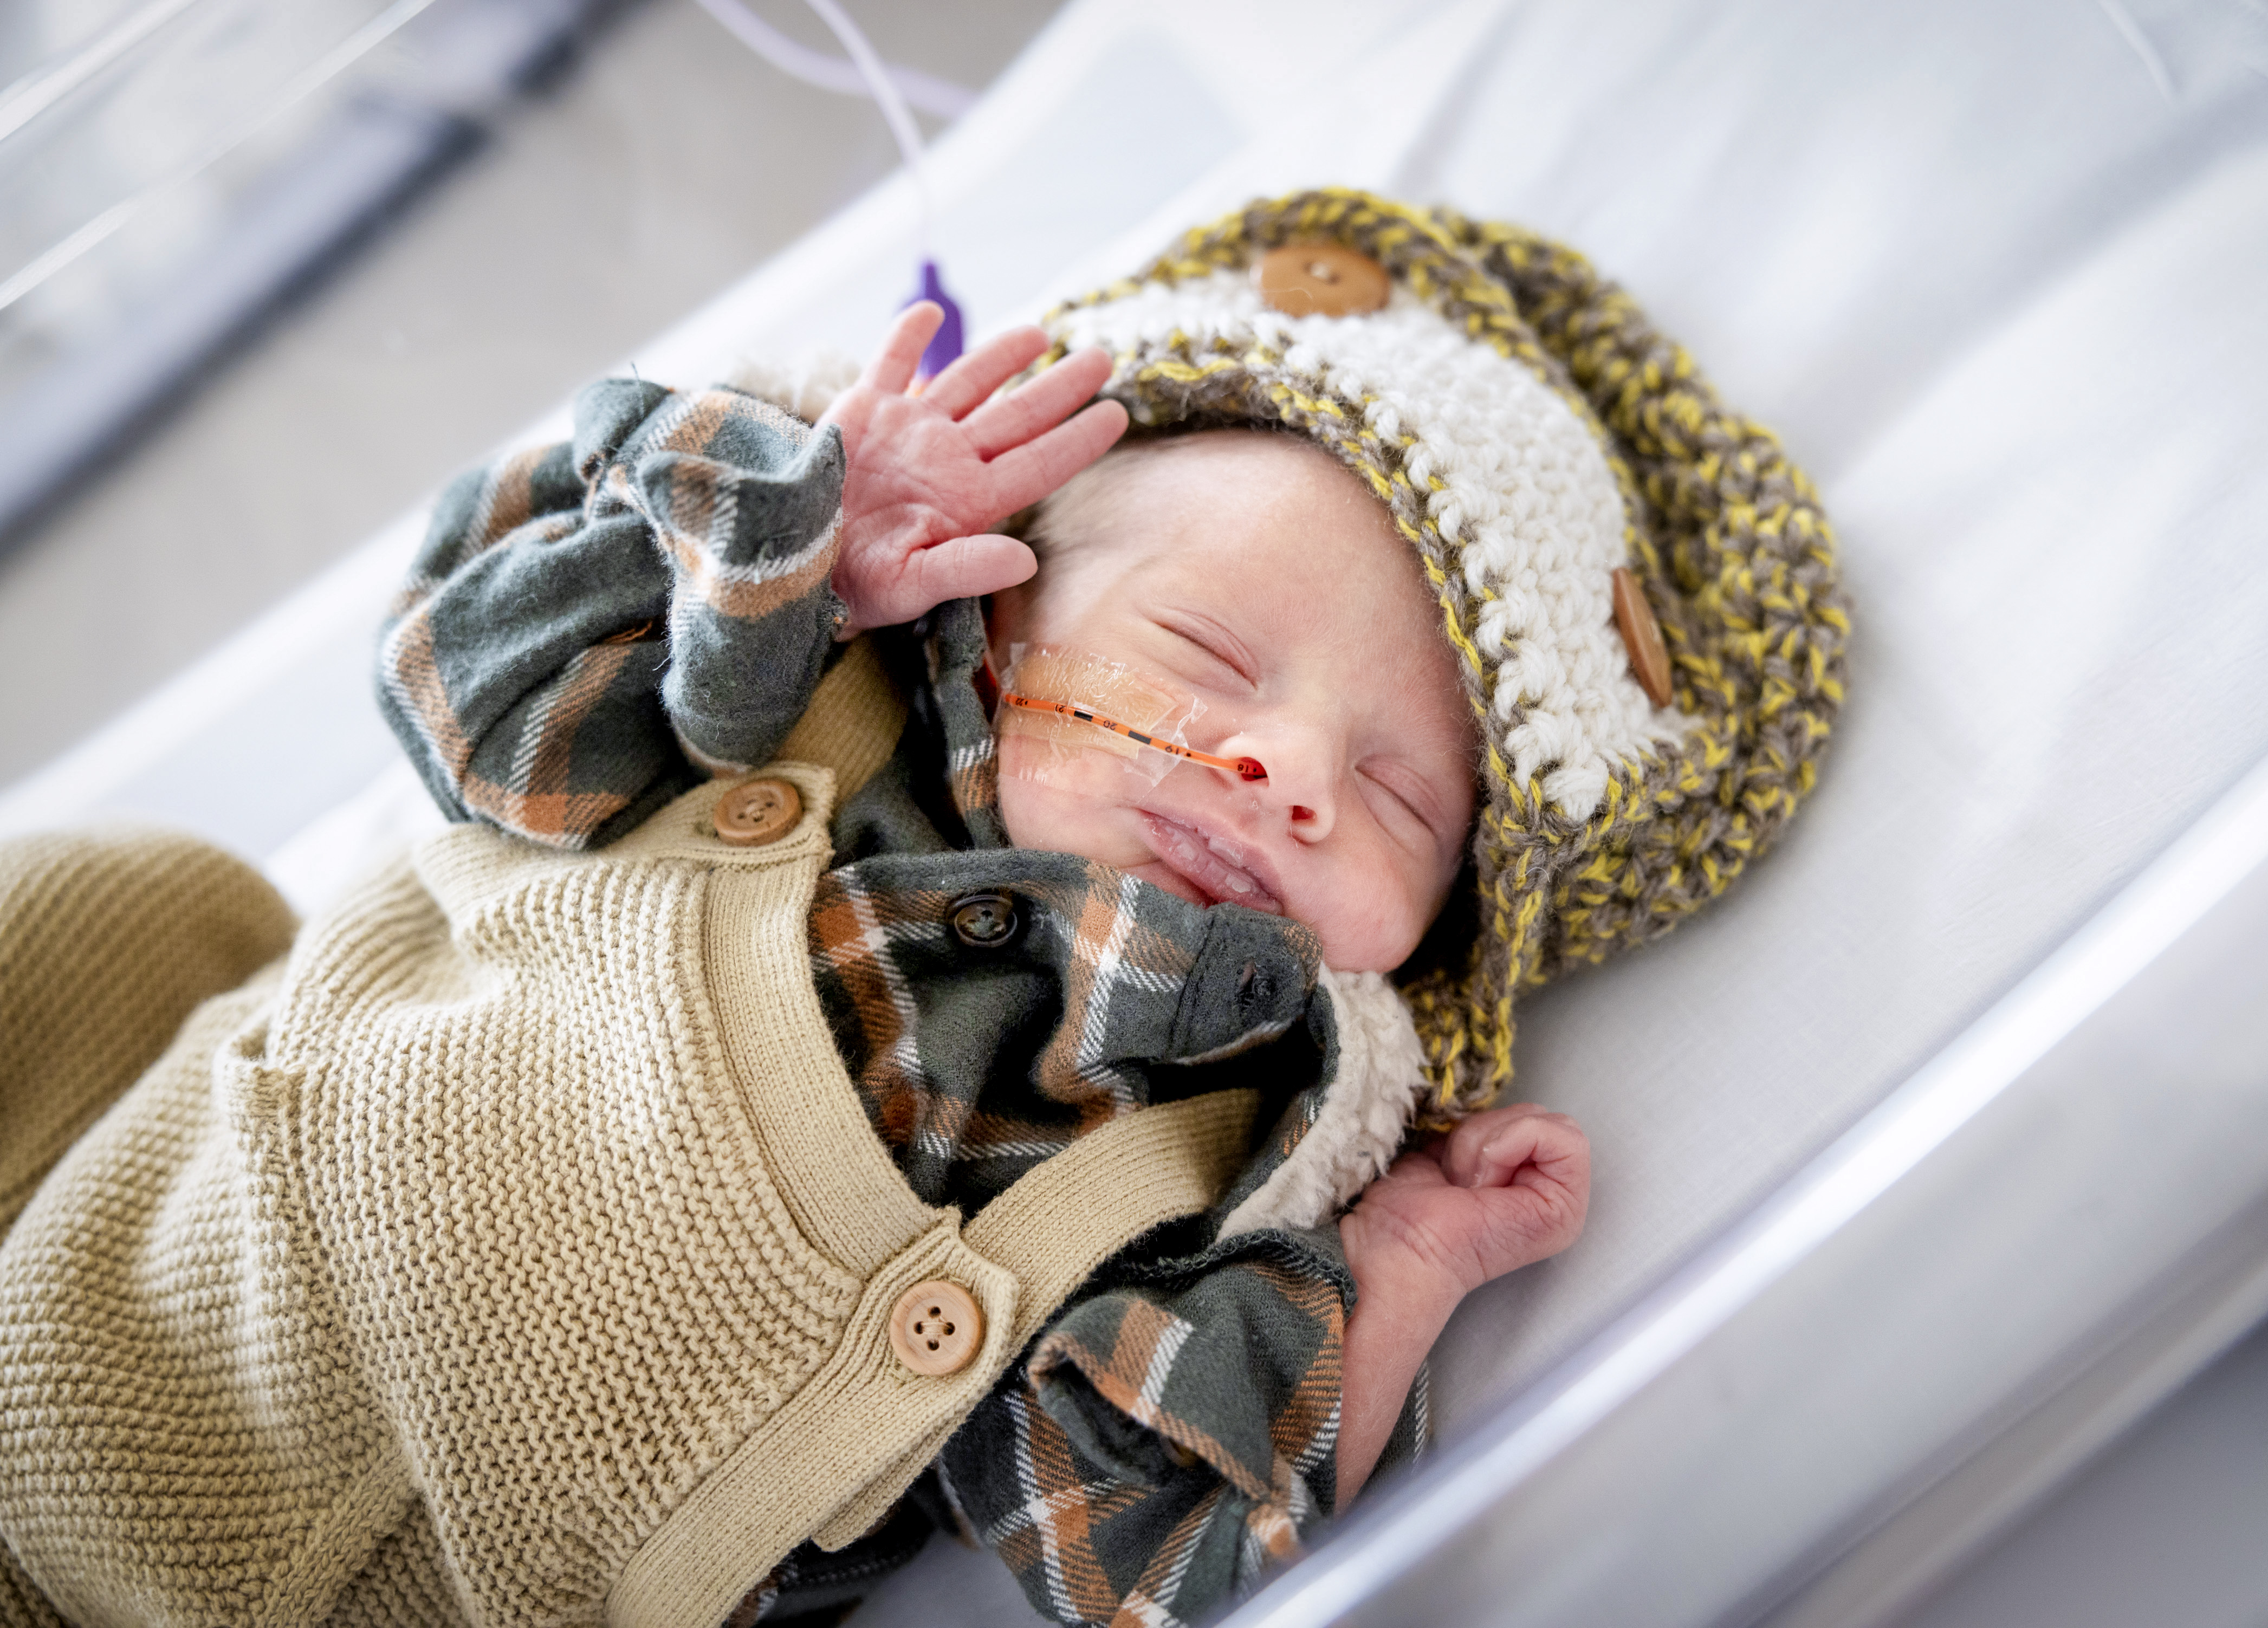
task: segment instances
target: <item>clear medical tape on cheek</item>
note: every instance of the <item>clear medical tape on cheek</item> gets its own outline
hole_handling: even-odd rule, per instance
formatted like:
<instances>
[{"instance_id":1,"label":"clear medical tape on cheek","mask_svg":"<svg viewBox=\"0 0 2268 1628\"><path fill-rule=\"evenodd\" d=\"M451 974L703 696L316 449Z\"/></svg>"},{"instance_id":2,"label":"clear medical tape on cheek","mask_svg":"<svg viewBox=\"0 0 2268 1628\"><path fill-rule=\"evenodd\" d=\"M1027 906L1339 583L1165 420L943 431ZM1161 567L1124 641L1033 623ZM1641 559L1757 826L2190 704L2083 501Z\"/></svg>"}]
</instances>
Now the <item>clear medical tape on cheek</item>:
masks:
<instances>
[{"instance_id":1,"label":"clear medical tape on cheek","mask_svg":"<svg viewBox=\"0 0 2268 1628\"><path fill-rule=\"evenodd\" d=\"M1187 742L1186 730L1204 711L1201 700L1177 695L1123 665L1091 652L1061 646L1017 645L1012 648L1010 668L1003 679L995 730L1003 743L1020 739L1036 749L1019 753L1019 776L1044 782L1056 777L1052 773L1101 754L1120 758L1129 770L1156 785L1181 762L1227 771L1248 784L1266 780L1266 769L1254 757L1230 758L1194 749Z\"/></svg>"}]
</instances>

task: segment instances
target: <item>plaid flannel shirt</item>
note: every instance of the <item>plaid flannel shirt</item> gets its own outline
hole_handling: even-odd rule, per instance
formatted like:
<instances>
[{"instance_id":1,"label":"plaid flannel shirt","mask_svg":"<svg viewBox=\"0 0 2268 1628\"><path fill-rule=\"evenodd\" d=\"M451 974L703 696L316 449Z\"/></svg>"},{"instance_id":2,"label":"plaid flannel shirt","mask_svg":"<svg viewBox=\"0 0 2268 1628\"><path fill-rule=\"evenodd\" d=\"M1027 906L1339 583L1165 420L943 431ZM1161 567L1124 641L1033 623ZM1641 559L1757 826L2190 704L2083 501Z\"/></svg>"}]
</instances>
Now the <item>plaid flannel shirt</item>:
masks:
<instances>
[{"instance_id":1,"label":"plaid flannel shirt","mask_svg":"<svg viewBox=\"0 0 2268 1628\"><path fill-rule=\"evenodd\" d=\"M837 812L836 865L821 878L808 920L813 973L829 1025L872 1123L922 1198L972 1212L1048 1156L1121 1113L1231 1086L1259 1087L1267 1134L1219 1208L1139 1239L1083 1286L954 1437L910 1497L874 1532L837 1552L803 1544L732 1617L733 1625L832 1614L911 1555L938 1523L1002 1555L1038 1610L1064 1623L1173 1624L1203 1611L1290 1557L1332 1505L1344 1320L1354 1290L1333 1229L1252 1232L1217 1244L1219 1219L1267 1178L1314 1121L1336 1057L1329 1001L1315 998L1317 947L1303 926L1228 905L1208 910L1079 857L1008 848L998 820L991 728L976 684L984 650L979 608L961 600L881 640L912 708L896 756ZM831 590L843 465L841 441L737 391L676 394L636 381L606 381L578 398L573 441L507 458L452 485L380 638L379 703L445 810L565 849L601 845L704 777L766 762L810 699L843 612ZM954 902L974 892L1008 895L1018 919L997 943L973 947L944 929ZM1388 1455L1411 1454L1424 1440L1422 1378Z\"/></svg>"}]
</instances>

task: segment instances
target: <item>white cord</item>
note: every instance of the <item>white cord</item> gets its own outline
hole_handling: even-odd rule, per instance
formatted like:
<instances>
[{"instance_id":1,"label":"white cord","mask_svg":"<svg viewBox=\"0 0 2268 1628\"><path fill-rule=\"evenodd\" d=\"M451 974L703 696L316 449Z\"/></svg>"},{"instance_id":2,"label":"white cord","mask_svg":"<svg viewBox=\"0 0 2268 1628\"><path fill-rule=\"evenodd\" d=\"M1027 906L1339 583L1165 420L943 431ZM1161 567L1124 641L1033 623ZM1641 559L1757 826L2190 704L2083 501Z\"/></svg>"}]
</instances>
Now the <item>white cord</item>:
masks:
<instances>
[{"instance_id":1,"label":"white cord","mask_svg":"<svg viewBox=\"0 0 2268 1628\"><path fill-rule=\"evenodd\" d=\"M931 249L933 202L924 159L923 139L909 109L905 88L909 81L924 81L935 87L945 84L884 63L836 0L804 0L834 33L850 55L849 65L797 43L758 18L737 0L697 0L702 8L735 36L783 71L830 89L850 88L835 83L847 70L864 84L865 92L878 105L897 144L915 190L918 210L918 259L933 279ZM957 354L958 317L949 315L946 332L956 336L950 342ZM956 86L943 86L955 95L972 100L974 96Z\"/></svg>"},{"instance_id":2,"label":"white cord","mask_svg":"<svg viewBox=\"0 0 2268 1628\"><path fill-rule=\"evenodd\" d=\"M913 180L919 201L921 259L928 260L933 202L924 163L922 138L898 87L865 36L836 0L805 0L836 34L865 78L895 139Z\"/></svg>"},{"instance_id":3,"label":"white cord","mask_svg":"<svg viewBox=\"0 0 2268 1628\"><path fill-rule=\"evenodd\" d=\"M800 81L836 93L873 97L870 83L856 63L807 47L762 19L737 0L696 0L712 18L776 69ZM959 117L978 100L977 92L903 64L887 64L885 72L912 108L947 120Z\"/></svg>"}]
</instances>

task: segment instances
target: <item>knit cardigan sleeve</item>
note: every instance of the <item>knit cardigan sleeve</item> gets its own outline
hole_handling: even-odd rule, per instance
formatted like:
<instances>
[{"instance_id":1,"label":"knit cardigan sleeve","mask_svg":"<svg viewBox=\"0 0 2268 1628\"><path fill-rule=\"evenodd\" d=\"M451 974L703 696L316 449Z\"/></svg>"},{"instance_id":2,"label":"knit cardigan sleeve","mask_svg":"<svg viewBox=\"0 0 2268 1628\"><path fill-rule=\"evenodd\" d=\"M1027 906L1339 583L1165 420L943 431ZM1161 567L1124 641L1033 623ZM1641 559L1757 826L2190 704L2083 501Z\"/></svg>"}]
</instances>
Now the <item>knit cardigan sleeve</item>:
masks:
<instances>
[{"instance_id":1,"label":"knit cardigan sleeve","mask_svg":"<svg viewBox=\"0 0 2268 1628\"><path fill-rule=\"evenodd\" d=\"M772 405L729 388L678 393L636 379L593 384L577 399L572 440L513 454L460 477L443 495L412 571L381 631L376 681L381 710L444 811L564 850L600 847L704 777L767 762L809 702L843 612L829 585L839 537L843 444L832 426L816 431Z\"/></svg>"}]
</instances>

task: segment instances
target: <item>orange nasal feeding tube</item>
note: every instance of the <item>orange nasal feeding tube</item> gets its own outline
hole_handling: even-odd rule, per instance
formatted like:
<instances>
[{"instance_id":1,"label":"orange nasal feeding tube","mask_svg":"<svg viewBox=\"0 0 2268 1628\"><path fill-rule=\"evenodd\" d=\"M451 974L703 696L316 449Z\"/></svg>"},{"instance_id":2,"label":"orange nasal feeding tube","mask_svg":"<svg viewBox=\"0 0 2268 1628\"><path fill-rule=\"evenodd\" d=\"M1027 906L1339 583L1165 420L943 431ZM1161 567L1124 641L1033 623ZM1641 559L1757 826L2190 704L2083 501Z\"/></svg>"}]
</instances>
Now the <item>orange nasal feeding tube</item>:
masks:
<instances>
[{"instance_id":1,"label":"orange nasal feeding tube","mask_svg":"<svg viewBox=\"0 0 2268 1628\"><path fill-rule=\"evenodd\" d=\"M1077 704L1035 699L1003 689L999 698L1003 704L1029 711L1042 712L1091 724L1130 740L1134 743L1200 764L1232 772L1248 784L1266 781L1268 773L1260 761L1248 755L1232 759L1160 739Z\"/></svg>"}]
</instances>

